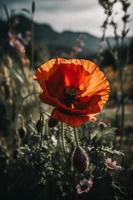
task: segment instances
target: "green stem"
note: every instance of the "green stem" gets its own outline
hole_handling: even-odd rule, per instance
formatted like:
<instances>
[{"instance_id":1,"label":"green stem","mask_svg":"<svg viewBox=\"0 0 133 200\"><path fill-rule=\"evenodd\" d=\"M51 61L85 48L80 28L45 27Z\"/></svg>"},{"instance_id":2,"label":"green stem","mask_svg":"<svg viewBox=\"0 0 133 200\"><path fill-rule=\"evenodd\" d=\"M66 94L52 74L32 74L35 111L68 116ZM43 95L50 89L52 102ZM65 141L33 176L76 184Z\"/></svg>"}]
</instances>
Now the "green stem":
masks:
<instances>
[{"instance_id":1,"label":"green stem","mask_svg":"<svg viewBox=\"0 0 133 200\"><path fill-rule=\"evenodd\" d=\"M75 141L77 148L79 145L79 143L77 133L75 128L73 128L74 132Z\"/></svg>"},{"instance_id":2,"label":"green stem","mask_svg":"<svg viewBox=\"0 0 133 200\"><path fill-rule=\"evenodd\" d=\"M40 148L40 150L43 145L43 141L44 131L44 117L42 113L40 115L40 120L42 120L43 124L42 130L41 131L41 135Z\"/></svg>"},{"instance_id":3,"label":"green stem","mask_svg":"<svg viewBox=\"0 0 133 200\"><path fill-rule=\"evenodd\" d=\"M64 154L65 159L67 162L66 152L65 151L65 147L64 134L64 124L65 123L61 122L61 141Z\"/></svg>"}]
</instances>

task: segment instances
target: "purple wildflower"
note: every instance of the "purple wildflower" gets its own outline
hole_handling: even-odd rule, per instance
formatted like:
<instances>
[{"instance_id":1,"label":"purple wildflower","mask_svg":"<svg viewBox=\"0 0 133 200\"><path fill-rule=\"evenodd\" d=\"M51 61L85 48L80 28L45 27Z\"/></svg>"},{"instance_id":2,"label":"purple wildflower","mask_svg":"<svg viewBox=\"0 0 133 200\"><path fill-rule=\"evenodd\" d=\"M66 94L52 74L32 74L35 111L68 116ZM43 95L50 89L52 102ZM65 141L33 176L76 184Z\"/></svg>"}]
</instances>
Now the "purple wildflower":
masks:
<instances>
[{"instance_id":1,"label":"purple wildflower","mask_svg":"<svg viewBox=\"0 0 133 200\"><path fill-rule=\"evenodd\" d=\"M87 179L85 178L79 181L81 182L78 184L77 183L76 189L78 194L87 193L88 193L93 185L93 180L91 178Z\"/></svg>"},{"instance_id":2,"label":"purple wildflower","mask_svg":"<svg viewBox=\"0 0 133 200\"><path fill-rule=\"evenodd\" d=\"M113 170L120 170L122 167L118 165L117 166L117 162L115 159L113 162L111 158L107 158L106 160L105 158L105 165L108 169Z\"/></svg>"}]
</instances>

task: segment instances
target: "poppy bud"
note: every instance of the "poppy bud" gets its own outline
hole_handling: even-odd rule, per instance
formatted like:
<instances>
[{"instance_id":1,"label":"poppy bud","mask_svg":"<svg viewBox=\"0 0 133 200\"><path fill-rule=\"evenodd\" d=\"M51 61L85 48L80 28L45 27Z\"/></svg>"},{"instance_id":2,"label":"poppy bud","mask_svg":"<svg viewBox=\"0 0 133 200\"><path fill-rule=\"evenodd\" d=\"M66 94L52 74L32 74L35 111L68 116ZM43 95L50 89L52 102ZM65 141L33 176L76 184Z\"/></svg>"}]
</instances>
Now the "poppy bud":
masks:
<instances>
[{"instance_id":1,"label":"poppy bud","mask_svg":"<svg viewBox=\"0 0 133 200\"><path fill-rule=\"evenodd\" d=\"M49 128L53 128L54 127L58 124L58 120L55 119L51 117L50 119L49 117L48 124Z\"/></svg>"},{"instance_id":2,"label":"poppy bud","mask_svg":"<svg viewBox=\"0 0 133 200\"><path fill-rule=\"evenodd\" d=\"M41 119L39 119L36 124L36 128L38 132L41 132L43 128L43 120Z\"/></svg>"},{"instance_id":3,"label":"poppy bud","mask_svg":"<svg viewBox=\"0 0 133 200\"><path fill-rule=\"evenodd\" d=\"M100 130L103 131L106 127L107 129L107 124L103 122L99 122L99 124L98 125Z\"/></svg>"},{"instance_id":4,"label":"poppy bud","mask_svg":"<svg viewBox=\"0 0 133 200\"><path fill-rule=\"evenodd\" d=\"M18 131L19 135L21 139L25 139L24 138L26 134L26 128L25 127L21 127Z\"/></svg>"},{"instance_id":5,"label":"poppy bud","mask_svg":"<svg viewBox=\"0 0 133 200\"><path fill-rule=\"evenodd\" d=\"M87 154L82 147L79 146L75 148L72 156L72 160L74 168L81 173L82 173L87 170L89 163L89 159Z\"/></svg>"}]
</instances>

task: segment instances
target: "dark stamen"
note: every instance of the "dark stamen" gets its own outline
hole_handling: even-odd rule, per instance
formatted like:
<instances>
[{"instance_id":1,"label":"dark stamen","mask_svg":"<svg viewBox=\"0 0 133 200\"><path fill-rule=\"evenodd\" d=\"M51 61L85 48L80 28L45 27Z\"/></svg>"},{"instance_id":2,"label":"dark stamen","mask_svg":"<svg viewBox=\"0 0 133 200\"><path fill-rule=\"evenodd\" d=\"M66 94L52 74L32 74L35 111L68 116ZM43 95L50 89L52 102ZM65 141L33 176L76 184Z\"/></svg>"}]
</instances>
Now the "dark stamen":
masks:
<instances>
[{"instance_id":1,"label":"dark stamen","mask_svg":"<svg viewBox=\"0 0 133 200\"><path fill-rule=\"evenodd\" d=\"M77 88L76 88L72 86L70 87L66 87L65 90L64 98L62 100L63 103L69 106L73 103L74 100L76 95L77 95L78 91Z\"/></svg>"},{"instance_id":2,"label":"dark stamen","mask_svg":"<svg viewBox=\"0 0 133 200\"><path fill-rule=\"evenodd\" d=\"M69 87L71 88L67 87L66 90L66 94L72 96L76 96L77 92L77 88L73 87Z\"/></svg>"}]
</instances>

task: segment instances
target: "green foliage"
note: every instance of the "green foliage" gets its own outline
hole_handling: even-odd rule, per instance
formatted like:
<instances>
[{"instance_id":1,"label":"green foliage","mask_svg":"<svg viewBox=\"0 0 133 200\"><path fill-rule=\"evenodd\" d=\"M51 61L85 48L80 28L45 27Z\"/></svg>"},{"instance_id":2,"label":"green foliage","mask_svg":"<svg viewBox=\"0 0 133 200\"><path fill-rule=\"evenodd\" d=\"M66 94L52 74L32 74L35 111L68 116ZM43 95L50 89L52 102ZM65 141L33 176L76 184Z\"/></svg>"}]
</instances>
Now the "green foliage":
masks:
<instances>
[{"instance_id":1,"label":"green foliage","mask_svg":"<svg viewBox=\"0 0 133 200\"><path fill-rule=\"evenodd\" d=\"M100 191L101 199L103 195L110 200L115 199L115 197L112 192L113 191L113 187L112 183L115 183L115 176L112 176L116 170L109 170L105 165L105 159L110 158L113 160L119 160L124 154L114 148L113 142L116 128L107 127L101 130L98 125L94 124L88 123L83 127L76 130L75 134L73 128L65 125L64 127L64 144L65 156L63 151L62 144L60 124L55 127L51 128L48 127L48 121L47 117L42 114L37 122L30 121L27 126L25 121L22 115L19 115L20 119L18 122L16 132L12 138L14 142L12 147L3 149L4 145L1 146L0 163L2 173L8 181L6 186L6 198L11 195L17 200L20 190L22 194L19 199L27 198L32 199L74 199L83 196L76 193L76 186L82 178L86 177L87 178L91 177L94 181L94 185L90 192L85 195L85 199L91 198L92 199L96 199L96 195L95 193ZM81 146L82 154L85 152L86 156L88 156L89 165L86 170L80 172L74 167L72 163L74 148L76 148L75 137L77 133L78 143ZM108 198L108 193L100 189L100 186L110 188L110 197ZM25 134L23 138L19 133L20 127L25 127ZM38 129L38 122L40 119L42 123ZM119 195L119 199L123 199L120 193ZM80 166L80 159L78 163ZM80 158L84 159L84 156Z\"/></svg>"}]
</instances>

